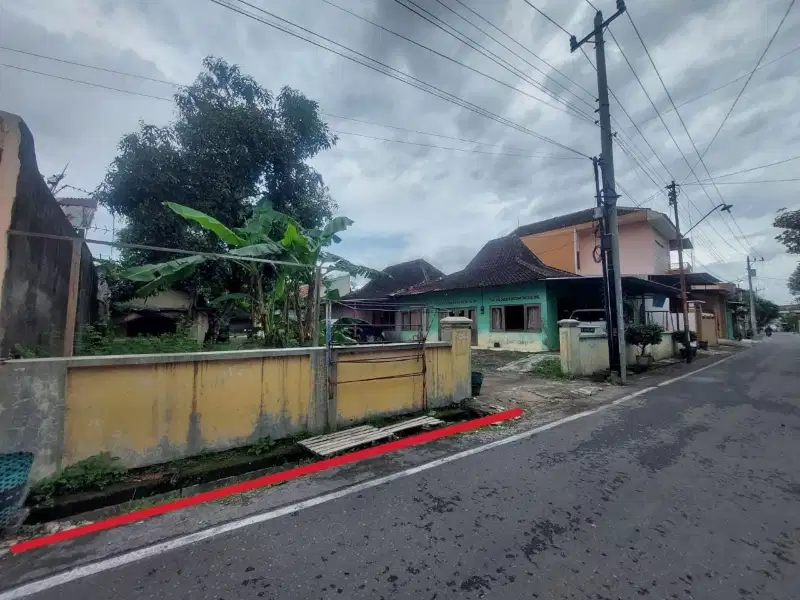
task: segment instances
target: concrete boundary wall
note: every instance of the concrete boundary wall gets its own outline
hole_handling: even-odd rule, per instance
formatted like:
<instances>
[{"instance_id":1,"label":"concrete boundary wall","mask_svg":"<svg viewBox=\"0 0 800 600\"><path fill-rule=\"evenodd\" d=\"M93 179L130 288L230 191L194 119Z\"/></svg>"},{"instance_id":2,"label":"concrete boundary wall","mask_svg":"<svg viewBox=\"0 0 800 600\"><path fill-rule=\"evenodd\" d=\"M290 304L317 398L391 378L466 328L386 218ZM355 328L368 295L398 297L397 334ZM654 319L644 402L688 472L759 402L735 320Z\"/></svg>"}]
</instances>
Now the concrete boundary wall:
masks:
<instances>
[{"instance_id":1,"label":"concrete boundary wall","mask_svg":"<svg viewBox=\"0 0 800 600\"><path fill-rule=\"evenodd\" d=\"M445 326L453 329L451 341L421 345L408 343L332 348L330 369L325 347L200 353L10 360L0 364L0 453L24 451L35 453L31 478L36 481L70 464L104 451L121 458L125 466L138 467L246 445L262 438L279 439L295 435L323 433L378 417L417 412L448 405L470 396L470 352L469 319L443 319Z\"/></svg>"},{"instance_id":2,"label":"concrete boundary wall","mask_svg":"<svg viewBox=\"0 0 800 600\"><path fill-rule=\"evenodd\" d=\"M586 376L609 368L608 345L606 334L602 333L581 333L578 325L578 321L566 319L559 322L560 330L560 353L562 372L578 376ZM648 353L652 355L655 360L660 360L674 356L676 352L675 343L670 333L665 333L660 344L648 347ZM636 346L627 345L626 350L627 362L630 366L635 363L639 350Z\"/></svg>"}]
</instances>

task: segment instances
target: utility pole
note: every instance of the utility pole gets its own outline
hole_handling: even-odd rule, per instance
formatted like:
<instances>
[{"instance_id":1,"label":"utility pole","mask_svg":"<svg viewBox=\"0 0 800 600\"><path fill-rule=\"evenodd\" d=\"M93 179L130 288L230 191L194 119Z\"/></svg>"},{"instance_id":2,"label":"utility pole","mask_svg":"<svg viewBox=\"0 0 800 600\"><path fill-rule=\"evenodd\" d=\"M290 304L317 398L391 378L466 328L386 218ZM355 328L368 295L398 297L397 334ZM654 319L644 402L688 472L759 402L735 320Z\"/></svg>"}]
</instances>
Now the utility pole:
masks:
<instances>
[{"instance_id":1,"label":"utility pole","mask_svg":"<svg viewBox=\"0 0 800 600\"><path fill-rule=\"evenodd\" d=\"M756 333L756 322L755 299L752 282L752 277L755 271L751 267L751 260L748 254L747 259L747 268L749 291L750 315L750 327L753 338Z\"/></svg>"},{"instance_id":2,"label":"utility pole","mask_svg":"<svg viewBox=\"0 0 800 600\"><path fill-rule=\"evenodd\" d=\"M686 277L683 256L683 237L680 230L679 216L677 198L677 184L673 181L667 186L669 198L669 203L674 209L675 223L677 235L681 297L683 314L684 344L687 364L692 361L692 354L690 332Z\"/></svg>"},{"instance_id":3,"label":"utility pole","mask_svg":"<svg viewBox=\"0 0 800 600\"><path fill-rule=\"evenodd\" d=\"M619 232L617 214L617 196L615 186L613 151L613 134L611 128L603 29L625 12L624 0L617 0L617 11L605 22L601 11L597 11L594 21L594 30L578 42L574 35L569 39L572 53L592 38L595 44L598 85L599 122L601 131L601 150L604 218L606 228L605 232L609 237L609 244L607 264L609 283L608 289L613 291L612 312L608 335L616 337L619 360L619 374L622 382L626 382L626 351L621 279L619 247ZM610 355L610 364L615 362Z\"/></svg>"},{"instance_id":4,"label":"utility pole","mask_svg":"<svg viewBox=\"0 0 800 600\"><path fill-rule=\"evenodd\" d=\"M592 158L594 172L596 195L596 204L599 212L600 248L603 283L603 296L607 327L607 339L610 369L614 371L619 371L619 354L618 337L612 334L613 330L612 324L616 322L616 305L614 301L615 296L612 283L609 279L609 274L607 264L608 239L606 217L600 186L599 160L596 156Z\"/></svg>"}]
</instances>

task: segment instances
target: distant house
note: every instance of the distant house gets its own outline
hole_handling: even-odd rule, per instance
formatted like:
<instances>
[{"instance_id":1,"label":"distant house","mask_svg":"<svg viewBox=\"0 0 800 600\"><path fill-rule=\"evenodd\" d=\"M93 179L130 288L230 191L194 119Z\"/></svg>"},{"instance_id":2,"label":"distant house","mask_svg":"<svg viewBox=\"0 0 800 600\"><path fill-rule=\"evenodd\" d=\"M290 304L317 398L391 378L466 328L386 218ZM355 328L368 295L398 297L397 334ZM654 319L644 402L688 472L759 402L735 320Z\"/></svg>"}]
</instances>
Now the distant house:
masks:
<instances>
[{"instance_id":1,"label":"distant house","mask_svg":"<svg viewBox=\"0 0 800 600\"><path fill-rule=\"evenodd\" d=\"M555 298L548 297L546 279L551 278L575 278L574 274L547 266L514 234L489 241L463 270L430 282L397 292L393 295L399 301L425 308L414 308L409 322L424 321L428 332L428 339L437 339L439 335L438 320L448 316L462 316L473 320L472 344L476 346L514 348L539 351L558 348L557 306Z\"/></svg>"},{"instance_id":2,"label":"distant house","mask_svg":"<svg viewBox=\"0 0 800 600\"><path fill-rule=\"evenodd\" d=\"M586 209L519 227L514 234L548 266L580 275L602 275L602 269L599 252L600 240L594 209ZM677 231L671 220L663 213L646 208L618 207L620 257L622 274L642 276L670 273L672 268L670 252L677 249ZM692 248L690 240L684 240L684 249Z\"/></svg>"},{"instance_id":3,"label":"distant house","mask_svg":"<svg viewBox=\"0 0 800 600\"><path fill-rule=\"evenodd\" d=\"M115 304L111 316L117 334L128 337L159 335L177 332L180 325L184 322L188 327L190 336L202 343L209 328L209 320L207 311L193 307L191 299L187 293L175 290L164 290L146 298L134 298L126 302Z\"/></svg>"},{"instance_id":4,"label":"distant house","mask_svg":"<svg viewBox=\"0 0 800 600\"><path fill-rule=\"evenodd\" d=\"M335 304L333 310L333 318L350 317L362 319L374 324L386 326L387 332L391 330L402 330L404 326L408 331L419 330L422 325L419 315L410 311L398 312L397 301L391 297L396 292L433 281L444 277L444 273L422 258L388 266L382 271L386 276L373 279L357 290L344 295L339 303ZM388 335L387 339L398 336Z\"/></svg>"}]
</instances>

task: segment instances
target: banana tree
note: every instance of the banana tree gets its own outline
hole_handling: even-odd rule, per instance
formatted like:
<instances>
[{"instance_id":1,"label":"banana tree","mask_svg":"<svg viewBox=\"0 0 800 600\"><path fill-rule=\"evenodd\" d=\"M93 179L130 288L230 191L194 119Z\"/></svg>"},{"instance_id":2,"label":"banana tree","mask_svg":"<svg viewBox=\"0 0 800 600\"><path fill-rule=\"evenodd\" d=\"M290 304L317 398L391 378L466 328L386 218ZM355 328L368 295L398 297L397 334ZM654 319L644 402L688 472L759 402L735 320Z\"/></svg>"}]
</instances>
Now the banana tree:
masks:
<instances>
[{"instance_id":1,"label":"banana tree","mask_svg":"<svg viewBox=\"0 0 800 600\"><path fill-rule=\"evenodd\" d=\"M204 229L212 232L229 247L226 253L229 259L248 273L250 290L247 299L253 324L267 334L269 322L264 310L264 297L265 281L269 270L264 263L242 260L253 257L278 259L285 250L278 242L269 238L269 230L263 215L257 214L240 228L229 228L216 219L202 212L180 204L168 202L164 205L183 218L193 221ZM124 278L144 284L137 290L137 295L146 297L192 275L200 265L215 259L207 256L193 255L155 264L150 264L130 268L121 273ZM212 305L243 300L242 294L227 294L211 301Z\"/></svg>"},{"instance_id":2,"label":"banana tree","mask_svg":"<svg viewBox=\"0 0 800 600\"><path fill-rule=\"evenodd\" d=\"M312 338L319 302L316 278L317 269L323 277L335 271L372 278L387 276L383 273L351 262L325 249L332 244L341 242L339 234L354 223L347 217L332 218L322 229L304 230L294 219L265 205L259 206L242 228L229 228L213 217L191 208L175 203L164 203L170 210L213 233L228 246L227 257L250 275L250 286L247 298L254 327L259 325L268 345L282 345L293 338L301 342L315 343ZM123 277L143 284L137 291L137 295L148 296L193 274L200 265L215 258L195 255L160 263L130 268L123 272ZM241 260L250 257L264 257L294 264L274 264L266 268L263 263ZM227 294L212 301L212 305L229 301L242 301L242 294ZM300 287L308 285L308 295L304 304L300 294ZM280 241L271 238L275 230L283 232Z\"/></svg>"},{"instance_id":3,"label":"banana tree","mask_svg":"<svg viewBox=\"0 0 800 600\"><path fill-rule=\"evenodd\" d=\"M360 265L355 264L340 256L330 252L326 248L335 243L341 242L339 235L354 223L351 219L344 217L336 217L327 222L324 227L306 230L302 229L297 222L287 217L285 234L280 243L285 247L290 260L307 266L295 273L305 279L301 284L309 287L302 325L302 340L313 341L314 327L319 321L319 313L320 293L328 297L329 293L322 284L329 274L336 272L343 272L355 276L362 276L370 278L385 277L385 273Z\"/></svg>"}]
</instances>

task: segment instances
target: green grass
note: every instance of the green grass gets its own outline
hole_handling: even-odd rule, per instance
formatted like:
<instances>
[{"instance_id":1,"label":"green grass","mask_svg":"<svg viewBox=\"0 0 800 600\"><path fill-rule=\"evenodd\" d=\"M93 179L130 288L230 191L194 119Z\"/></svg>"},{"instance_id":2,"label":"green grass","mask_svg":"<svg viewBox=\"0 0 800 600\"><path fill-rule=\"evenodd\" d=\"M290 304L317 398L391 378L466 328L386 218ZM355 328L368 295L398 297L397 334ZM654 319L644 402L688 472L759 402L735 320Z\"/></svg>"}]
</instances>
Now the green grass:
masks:
<instances>
[{"instance_id":1,"label":"green grass","mask_svg":"<svg viewBox=\"0 0 800 600\"><path fill-rule=\"evenodd\" d=\"M566 380L574 378L570 375L562 372L560 359L554 358L547 358L536 363L528 373L534 377L544 379Z\"/></svg>"}]
</instances>

